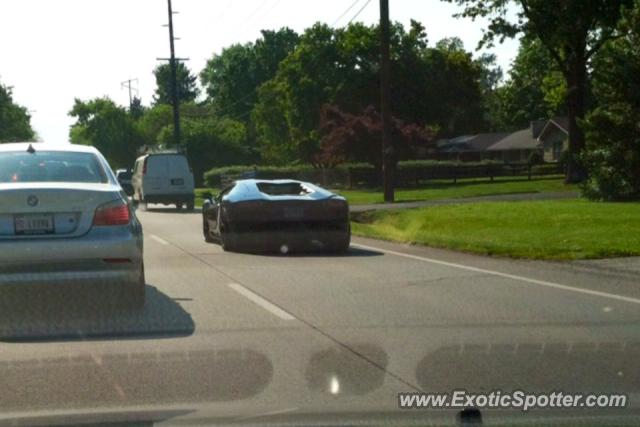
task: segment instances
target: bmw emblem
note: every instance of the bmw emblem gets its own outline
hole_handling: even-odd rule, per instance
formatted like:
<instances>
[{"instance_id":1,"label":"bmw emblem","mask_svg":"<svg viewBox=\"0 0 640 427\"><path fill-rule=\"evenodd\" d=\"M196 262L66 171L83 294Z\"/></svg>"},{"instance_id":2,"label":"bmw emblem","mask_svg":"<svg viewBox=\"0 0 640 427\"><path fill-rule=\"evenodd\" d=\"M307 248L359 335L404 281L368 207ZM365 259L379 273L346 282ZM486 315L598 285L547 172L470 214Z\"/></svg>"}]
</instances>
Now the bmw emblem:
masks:
<instances>
[{"instance_id":1,"label":"bmw emblem","mask_svg":"<svg viewBox=\"0 0 640 427\"><path fill-rule=\"evenodd\" d=\"M39 201L39 199L34 195L30 195L27 199L27 203L30 207L34 207L38 205Z\"/></svg>"}]
</instances>

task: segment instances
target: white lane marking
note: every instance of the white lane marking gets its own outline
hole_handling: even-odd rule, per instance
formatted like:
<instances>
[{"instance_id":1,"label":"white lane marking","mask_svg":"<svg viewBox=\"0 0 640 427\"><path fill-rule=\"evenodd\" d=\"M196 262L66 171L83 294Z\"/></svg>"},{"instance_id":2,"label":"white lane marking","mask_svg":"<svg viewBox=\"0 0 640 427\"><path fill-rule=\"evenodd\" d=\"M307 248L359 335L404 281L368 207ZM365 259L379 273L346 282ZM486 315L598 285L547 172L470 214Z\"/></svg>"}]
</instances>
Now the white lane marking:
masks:
<instances>
[{"instance_id":1,"label":"white lane marking","mask_svg":"<svg viewBox=\"0 0 640 427\"><path fill-rule=\"evenodd\" d=\"M491 275L529 283L552 288L595 296L636 304L640 304L640 299L604 292L580 288L572 286L564 285L557 283L534 279L522 276L499 272L499 271L490 270L449 262L429 258L365 245L352 243L353 246L369 250L377 251L389 254L413 259L440 265L461 269L478 273Z\"/></svg>"},{"instance_id":2,"label":"white lane marking","mask_svg":"<svg viewBox=\"0 0 640 427\"><path fill-rule=\"evenodd\" d=\"M278 317L284 320L295 320L296 318L287 312L261 297L245 287L239 284L235 283L231 283L227 285L232 289L256 304Z\"/></svg>"},{"instance_id":3,"label":"white lane marking","mask_svg":"<svg viewBox=\"0 0 640 427\"><path fill-rule=\"evenodd\" d=\"M150 238L154 240L163 245L169 245L169 243L163 239L153 234L150 234Z\"/></svg>"}]
</instances>

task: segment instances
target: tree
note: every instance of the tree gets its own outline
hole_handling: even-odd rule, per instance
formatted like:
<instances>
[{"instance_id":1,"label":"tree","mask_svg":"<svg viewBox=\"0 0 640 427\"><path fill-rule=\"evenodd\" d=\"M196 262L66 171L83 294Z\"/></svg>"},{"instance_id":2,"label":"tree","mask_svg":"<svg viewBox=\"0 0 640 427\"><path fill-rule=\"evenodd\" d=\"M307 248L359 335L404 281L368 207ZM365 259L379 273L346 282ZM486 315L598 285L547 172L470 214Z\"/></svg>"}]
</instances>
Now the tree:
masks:
<instances>
[{"instance_id":1,"label":"tree","mask_svg":"<svg viewBox=\"0 0 640 427\"><path fill-rule=\"evenodd\" d=\"M137 149L141 144L142 139L136 127L132 118L124 108L116 105L111 99L105 97L86 101L75 99L73 107L69 113L70 116L76 118L76 123L70 128L70 139L72 143L95 146L108 160L114 168L124 167L131 168L137 155Z\"/></svg>"},{"instance_id":2,"label":"tree","mask_svg":"<svg viewBox=\"0 0 640 427\"><path fill-rule=\"evenodd\" d=\"M277 31L263 30L260 38L253 43L235 44L222 50L222 52L208 60L206 65L200 74L200 78L207 95L207 102L214 106L220 115L235 117L248 121L251 117L246 113L252 110L257 98L257 90L260 85L274 77L281 61L295 49L299 37L295 31L285 27Z\"/></svg>"},{"instance_id":3,"label":"tree","mask_svg":"<svg viewBox=\"0 0 640 427\"><path fill-rule=\"evenodd\" d=\"M13 101L11 88L0 84L0 142L32 141L35 137L35 133L31 127L30 122L30 116L26 108L16 104Z\"/></svg>"},{"instance_id":4,"label":"tree","mask_svg":"<svg viewBox=\"0 0 640 427\"><path fill-rule=\"evenodd\" d=\"M624 5L629 6L634 0L569 0L553 2L546 0L444 0L464 6L464 10L459 16L475 18L489 18L489 24L480 43L490 45L497 39L501 41L508 37L513 37L520 33L538 39L547 50L556 63L565 80L567 88L567 107L569 122L569 142L570 160L567 170L567 181L576 182L584 179L585 174L577 159L584 146L584 134L578 123L583 119L586 111L587 76L589 60L608 41L622 36L617 25ZM510 20L508 15L511 3L518 7L516 20Z\"/></svg>"},{"instance_id":5,"label":"tree","mask_svg":"<svg viewBox=\"0 0 640 427\"><path fill-rule=\"evenodd\" d=\"M365 160L378 169L382 169L382 118L373 106L369 106L360 114L351 114L341 111L337 106L325 105L322 109L321 118L322 150L316 157L316 162L330 168L344 162ZM391 131L394 148L394 158L390 160L395 163L400 160L414 158L417 150L421 148L426 149L433 143L435 133L433 129L413 124L407 124L397 118L393 118Z\"/></svg>"},{"instance_id":6,"label":"tree","mask_svg":"<svg viewBox=\"0 0 640 427\"><path fill-rule=\"evenodd\" d=\"M129 108L129 112L134 120L140 119L144 114L145 110L145 108L142 104L141 98L137 97L133 97L131 104Z\"/></svg>"},{"instance_id":7,"label":"tree","mask_svg":"<svg viewBox=\"0 0 640 427\"><path fill-rule=\"evenodd\" d=\"M198 95L198 89L196 83L197 79L182 62L178 62L176 68L177 96L180 103L194 101ZM156 80L156 87L153 98L155 104L172 104L172 98L171 69L170 64L161 64L155 68L153 72Z\"/></svg>"},{"instance_id":8,"label":"tree","mask_svg":"<svg viewBox=\"0 0 640 427\"><path fill-rule=\"evenodd\" d=\"M379 44L378 27L356 23L340 29L335 29L323 24L317 24L303 32L295 50L282 61L274 78L262 86L258 92L258 100L253 113L260 151L264 158L279 163L285 163L294 160L313 162L321 148L320 111L324 104L337 105L343 112L359 115L370 105L377 105L379 101ZM401 24L394 24L391 28L392 111L397 118L409 123L428 124L441 129L447 134L476 132L486 126L483 116L484 108L480 83L482 71L471 55L455 43L441 43L439 48L430 48L424 28L414 20L407 32Z\"/></svg>"},{"instance_id":9,"label":"tree","mask_svg":"<svg viewBox=\"0 0 640 427\"><path fill-rule=\"evenodd\" d=\"M589 178L582 187L584 194L592 199L607 200L619 200L640 199L640 82L637 77L640 73L640 1L637 0L633 9L626 12L621 24L621 30L629 33L626 37L607 43L594 58L593 91L598 106L588 114L584 123L586 131L586 146L582 159L589 172Z\"/></svg>"},{"instance_id":10,"label":"tree","mask_svg":"<svg viewBox=\"0 0 640 427\"><path fill-rule=\"evenodd\" d=\"M494 111L494 119L497 129L511 131L527 127L532 120L549 118L558 115L566 114L565 98L566 94L566 85L555 62L546 48L535 38L523 37L517 55L512 64L507 82L497 89L497 104Z\"/></svg>"},{"instance_id":11,"label":"tree","mask_svg":"<svg viewBox=\"0 0 640 427\"><path fill-rule=\"evenodd\" d=\"M214 167L245 163L248 156L247 148L245 143L246 133L244 124L227 118L219 119L209 117L185 119L181 124L183 135L183 142L194 176L197 186L202 185L204 172ZM158 143L163 144L171 144L173 132L173 124L162 129L158 136Z\"/></svg>"}]
</instances>

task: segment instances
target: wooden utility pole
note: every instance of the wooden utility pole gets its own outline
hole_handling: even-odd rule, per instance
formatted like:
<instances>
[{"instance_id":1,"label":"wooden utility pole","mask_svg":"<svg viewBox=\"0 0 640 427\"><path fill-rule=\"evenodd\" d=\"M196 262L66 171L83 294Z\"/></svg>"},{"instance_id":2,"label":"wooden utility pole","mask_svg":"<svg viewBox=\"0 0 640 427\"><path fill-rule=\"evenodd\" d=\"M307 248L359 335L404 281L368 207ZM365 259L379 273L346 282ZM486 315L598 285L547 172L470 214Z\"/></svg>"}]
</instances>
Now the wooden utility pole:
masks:
<instances>
[{"instance_id":1,"label":"wooden utility pole","mask_svg":"<svg viewBox=\"0 0 640 427\"><path fill-rule=\"evenodd\" d=\"M131 109L133 100L133 96L132 92L136 91L136 96L138 93L138 91L133 85L134 82L138 82L138 78L134 79L130 78L129 79L122 82L121 83L121 88L125 88L128 89L129 101L129 107L131 111Z\"/></svg>"},{"instance_id":2,"label":"wooden utility pole","mask_svg":"<svg viewBox=\"0 0 640 427\"><path fill-rule=\"evenodd\" d=\"M181 152L180 127L179 98L177 92L178 88L177 81L177 61L175 56L173 24L173 13L171 0L168 0L168 21L170 44L170 57L171 81L171 95L173 112L174 132L174 143Z\"/></svg>"},{"instance_id":3,"label":"wooden utility pole","mask_svg":"<svg viewBox=\"0 0 640 427\"><path fill-rule=\"evenodd\" d=\"M389 4L388 0L380 0L380 32L381 36L380 69L381 101L382 129L382 167L384 194L384 203L394 203L394 197L395 156L391 132L392 119L391 112L390 71L390 35L389 12Z\"/></svg>"}]
</instances>

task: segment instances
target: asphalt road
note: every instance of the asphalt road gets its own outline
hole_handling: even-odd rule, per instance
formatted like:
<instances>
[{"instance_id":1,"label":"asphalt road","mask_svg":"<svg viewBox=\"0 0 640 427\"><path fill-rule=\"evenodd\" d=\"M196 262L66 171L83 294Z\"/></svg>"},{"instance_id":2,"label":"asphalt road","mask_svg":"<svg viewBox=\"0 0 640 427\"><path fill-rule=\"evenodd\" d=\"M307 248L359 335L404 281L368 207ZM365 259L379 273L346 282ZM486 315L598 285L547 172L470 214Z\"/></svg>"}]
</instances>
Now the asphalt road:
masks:
<instances>
[{"instance_id":1,"label":"asphalt road","mask_svg":"<svg viewBox=\"0 0 640 427\"><path fill-rule=\"evenodd\" d=\"M134 409L151 411L148 419L170 419L178 415L199 419L258 422L283 417L333 413L339 419L350 414L409 413L413 418L453 420L449 411L398 411L397 392L469 390L480 391L521 389L532 392L619 392L631 395L628 409L576 410L579 415L638 415L640 407L640 288L637 259L609 262L550 263L496 259L354 238L348 255L302 254L285 256L224 253L218 245L203 242L200 215L160 208L138 213L144 227L148 301L143 313L128 312L108 307L101 298L82 299L70 289L35 295L28 291L0 295L0 425L27 416L97 412L117 417ZM489 423L526 415L504 411L487 411L484 418ZM526 414L529 420L542 416L565 416L565 412L548 410Z\"/></svg>"}]
</instances>

